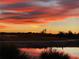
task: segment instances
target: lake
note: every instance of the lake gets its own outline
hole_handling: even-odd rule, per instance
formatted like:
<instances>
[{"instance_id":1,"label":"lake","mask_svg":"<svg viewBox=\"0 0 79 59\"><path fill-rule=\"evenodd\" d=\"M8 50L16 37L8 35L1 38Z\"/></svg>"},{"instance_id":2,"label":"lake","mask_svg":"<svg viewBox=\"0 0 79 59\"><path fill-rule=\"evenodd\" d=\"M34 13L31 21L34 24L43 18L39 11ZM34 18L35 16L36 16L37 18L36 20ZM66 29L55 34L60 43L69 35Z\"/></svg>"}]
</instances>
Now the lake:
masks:
<instances>
[{"instance_id":1,"label":"lake","mask_svg":"<svg viewBox=\"0 0 79 59\"><path fill-rule=\"evenodd\" d=\"M52 49L52 50L56 50L60 52L63 52L69 54L69 56L73 59L79 59L79 47L64 47L63 49L60 47L54 47L50 48L21 48L19 49L23 52L29 53L27 54L34 56L39 56L42 51Z\"/></svg>"}]
</instances>

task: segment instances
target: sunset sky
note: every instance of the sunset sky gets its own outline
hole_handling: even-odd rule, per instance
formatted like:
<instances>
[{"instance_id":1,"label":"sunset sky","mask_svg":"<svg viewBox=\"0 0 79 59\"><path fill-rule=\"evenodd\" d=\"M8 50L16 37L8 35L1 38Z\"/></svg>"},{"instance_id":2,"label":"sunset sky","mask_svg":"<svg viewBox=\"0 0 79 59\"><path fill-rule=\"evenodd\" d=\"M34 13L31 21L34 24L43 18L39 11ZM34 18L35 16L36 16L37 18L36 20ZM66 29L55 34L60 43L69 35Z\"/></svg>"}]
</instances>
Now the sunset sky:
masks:
<instances>
[{"instance_id":1,"label":"sunset sky","mask_svg":"<svg viewBox=\"0 0 79 59\"><path fill-rule=\"evenodd\" d=\"M78 34L79 30L79 0L0 0L0 32L40 32L44 29L46 28L48 33L59 33L57 32L62 31L66 32L70 30L73 32L77 32Z\"/></svg>"}]
</instances>

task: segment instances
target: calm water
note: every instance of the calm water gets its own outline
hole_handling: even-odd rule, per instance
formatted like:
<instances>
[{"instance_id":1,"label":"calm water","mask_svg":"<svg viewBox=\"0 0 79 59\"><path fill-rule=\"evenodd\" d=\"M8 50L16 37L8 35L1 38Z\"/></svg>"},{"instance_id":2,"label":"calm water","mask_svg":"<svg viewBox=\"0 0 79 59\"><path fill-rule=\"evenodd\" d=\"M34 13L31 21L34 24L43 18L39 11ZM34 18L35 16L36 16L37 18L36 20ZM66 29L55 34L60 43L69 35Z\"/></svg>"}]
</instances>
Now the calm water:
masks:
<instances>
[{"instance_id":1,"label":"calm water","mask_svg":"<svg viewBox=\"0 0 79 59\"><path fill-rule=\"evenodd\" d=\"M78 57L79 57L79 48L78 47L66 47L62 49L62 48L57 48L57 47L54 47L50 49L55 50L56 49L57 51L62 52L69 54L70 56L74 56L75 58L72 57L72 59L79 59ZM39 48L21 48L21 51L23 51L23 52L27 52L29 55L32 55L32 56L39 56L41 52L45 50L49 50L50 48L41 48L40 50ZM77 58L76 58L77 57Z\"/></svg>"}]
</instances>

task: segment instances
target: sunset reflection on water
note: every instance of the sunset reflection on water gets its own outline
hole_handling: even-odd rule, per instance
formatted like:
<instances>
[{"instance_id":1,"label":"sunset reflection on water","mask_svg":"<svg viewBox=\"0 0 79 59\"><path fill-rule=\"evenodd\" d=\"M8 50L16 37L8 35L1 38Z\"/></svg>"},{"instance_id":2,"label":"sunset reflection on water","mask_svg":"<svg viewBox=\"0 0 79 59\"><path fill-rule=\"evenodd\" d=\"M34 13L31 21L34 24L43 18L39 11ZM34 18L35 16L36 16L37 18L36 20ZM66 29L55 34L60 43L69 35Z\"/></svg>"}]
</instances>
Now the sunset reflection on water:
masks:
<instances>
[{"instance_id":1,"label":"sunset reflection on water","mask_svg":"<svg viewBox=\"0 0 79 59\"><path fill-rule=\"evenodd\" d=\"M64 49L55 47L53 47L52 50L55 50L56 48L57 51L67 53L70 57L70 59L79 59L79 48L77 47L65 47ZM49 50L51 48L20 48L20 50L29 54L30 55L35 56L39 56L41 52L45 50Z\"/></svg>"}]
</instances>

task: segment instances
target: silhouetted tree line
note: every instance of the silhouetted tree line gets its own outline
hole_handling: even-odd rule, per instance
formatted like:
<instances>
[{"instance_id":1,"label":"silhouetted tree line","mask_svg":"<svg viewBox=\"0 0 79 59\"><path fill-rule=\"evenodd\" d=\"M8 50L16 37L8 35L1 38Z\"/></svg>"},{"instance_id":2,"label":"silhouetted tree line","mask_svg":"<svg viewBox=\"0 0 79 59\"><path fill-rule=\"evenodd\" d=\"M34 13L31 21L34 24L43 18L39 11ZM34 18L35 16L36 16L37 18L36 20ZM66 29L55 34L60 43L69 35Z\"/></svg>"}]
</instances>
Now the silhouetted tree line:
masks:
<instances>
[{"instance_id":1,"label":"silhouetted tree line","mask_svg":"<svg viewBox=\"0 0 79 59\"><path fill-rule=\"evenodd\" d=\"M22 53L19 49L14 46L9 46L5 45L7 46L1 46L0 49L0 59L31 59L31 56L27 55L29 54ZM40 59L69 59L70 57L66 54L63 53L63 54L56 51L44 51L40 54L39 58L40 56Z\"/></svg>"},{"instance_id":2,"label":"silhouetted tree line","mask_svg":"<svg viewBox=\"0 0 79 59\"><path fill-rule=\"evenodd\" d=\"M70 31L67 32L69 33L60 32L56 35L57 37L62 38L73 39L79 39L79 33L75 34L77 33L73 33Z\"/></svg>"},{"instance_id":3,"label":"silhouetted tree line","mask_svg":"<svg viewBox=\"0 0 79 59\"><path fill-rule=\"evenodd\" d=\"M0 35L0 40L3 41L8 40L13 41L11 40L16 41L22 41L20 40L24 41L23 40L31 41L29 40L38 41L42 41L55 40L60 40L64 39L62 40L66 39L70 39L68 40L72 39L76 39L74 40L79 39L79 33L75 34L77 33L72 33L70 30L68 33L60 32L58 34L44 33L34 33L30 32L26 33L18 33L20 32L16 33L9 33L1 32Z\"/></svg>"}]
</instances>

